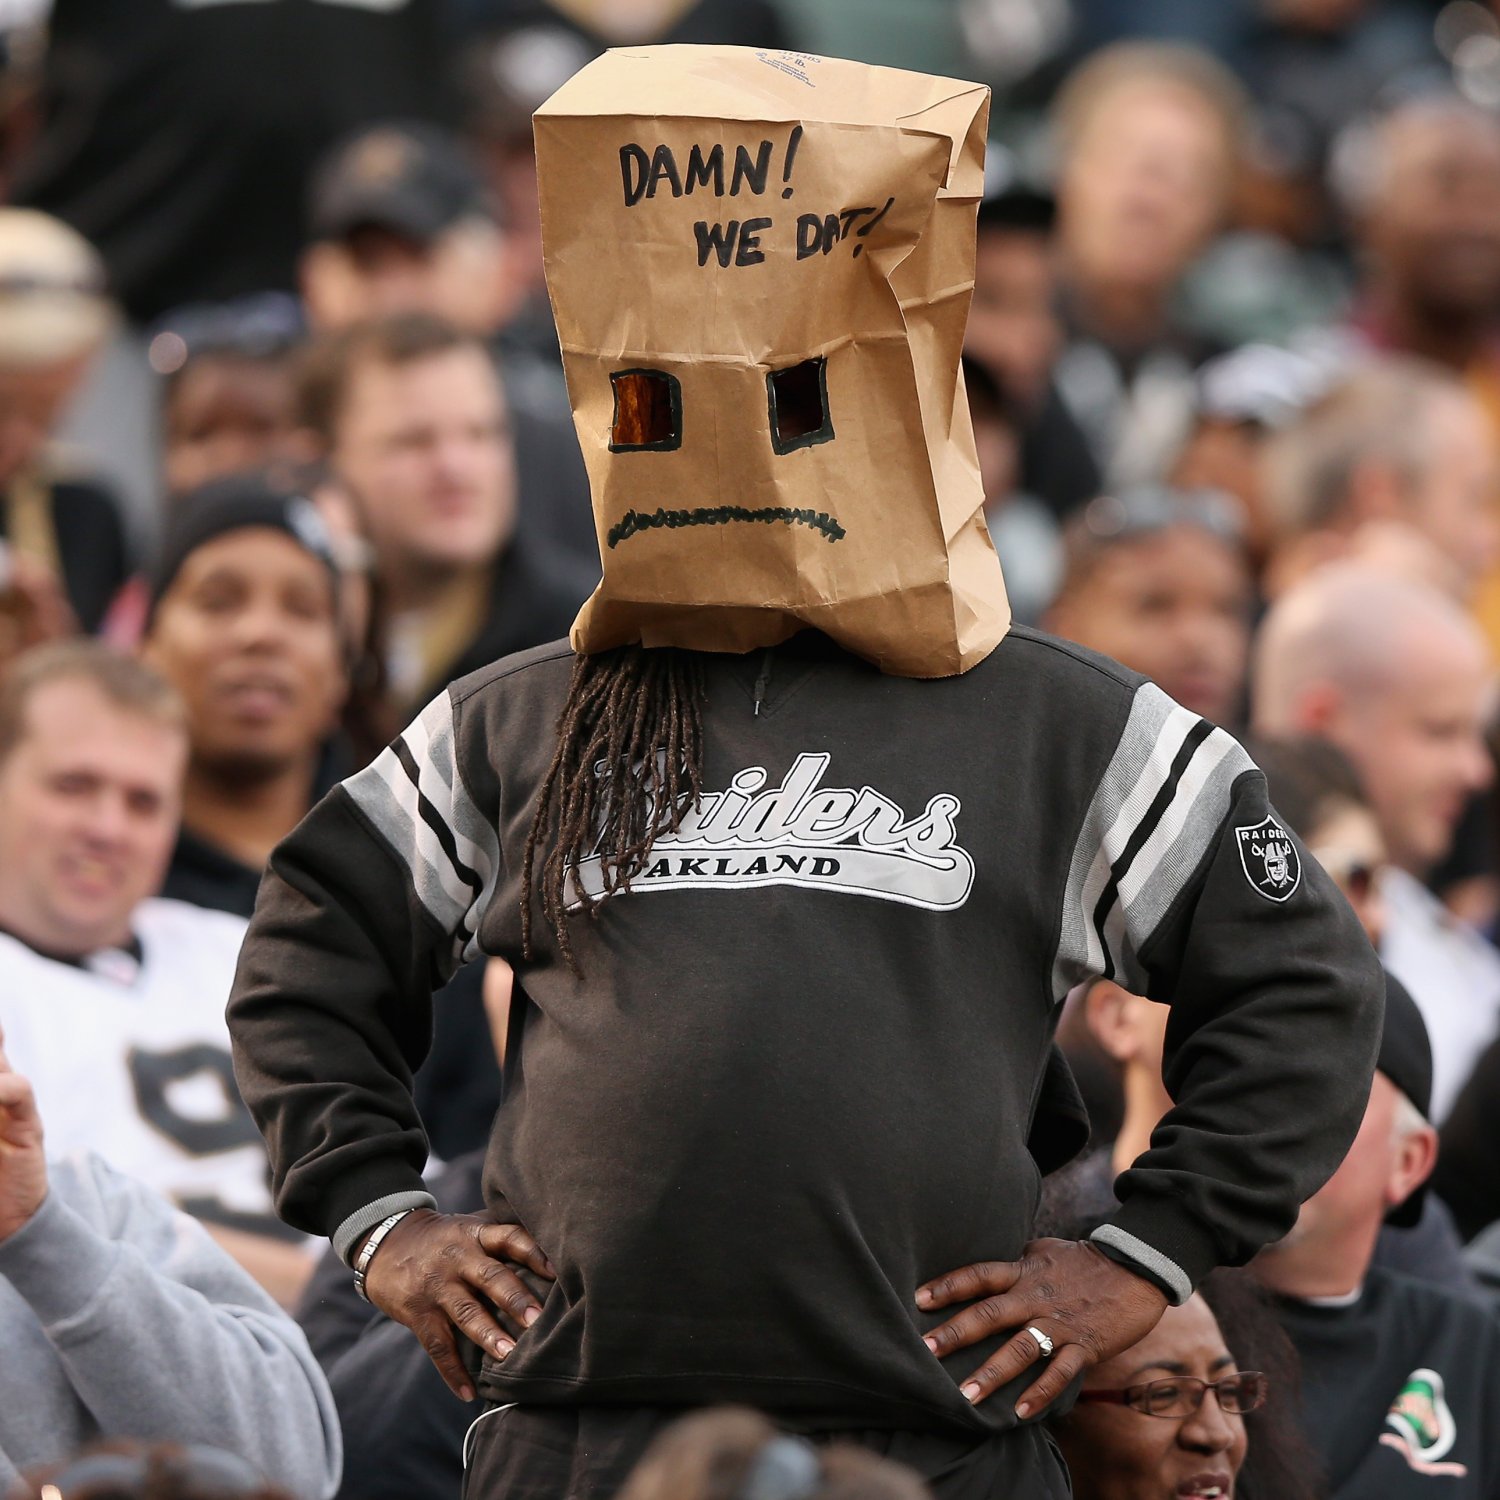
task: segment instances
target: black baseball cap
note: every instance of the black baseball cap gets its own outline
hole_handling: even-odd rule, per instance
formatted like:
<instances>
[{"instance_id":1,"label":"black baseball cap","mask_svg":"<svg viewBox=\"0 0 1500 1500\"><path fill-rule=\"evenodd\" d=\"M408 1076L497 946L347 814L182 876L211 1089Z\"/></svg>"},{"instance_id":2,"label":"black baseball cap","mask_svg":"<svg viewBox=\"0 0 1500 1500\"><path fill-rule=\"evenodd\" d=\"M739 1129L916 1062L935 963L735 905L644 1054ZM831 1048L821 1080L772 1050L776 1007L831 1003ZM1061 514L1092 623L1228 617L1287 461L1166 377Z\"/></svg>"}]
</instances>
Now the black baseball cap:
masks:
<instances>
[{"instance_id":1,"label":"black baseball cap","mask_svg":"<svg viewBox=\"0 0 1500 1500\"><path fill-rule=\"evenodd\" d=\"M979 231L995 230L1050 235L1055 227L1057 206L1054 196L1043 188L1013 180L992 192L987 192L980 201L977 212L977 226Z\"/></svg>"},{"instance_id":2,"label":"black baseball cap","mask_svg":"<svg viewBox=\"0 0 1500 1500\"><path fill-rule=\"evenodd\" d=\"M391 122L366 128L335 147L313 172L309 196L309 229L313 240L343 240L361 228L381 228L425 246L465 217L499 221L495 204L478 169L458 139L438 127L418 122Z\"/></svg>"},{"instance_id":3,"label":"black baseball cap","mask_svg":"<svg viewBox=\"0 0 1500 1500\"><path fill-rule=\"evenodd\" d=\"M1381 1043L1376 1067L1413 1105L1425 1119L1430 1116L1433 1072L1432 1052L1428 1033L1422 1014L1407 988L1388 969L1385 973L1385 1009ZM1386 1214L1387 1223L1409 1228L1420 1220L1426 1192L1425 1182L1405 1200Z\"/></svg>"},{"instance_id":4,"label":"black baseball cap","mask_svg":"<svg viewBox=\"0 0 1500 1500\"><path fill-rule=\"evenodd\" d=\"M252 472L212 481L174 501L168 511L161 547L149 580L149 621L192 552L221 536L234 531L263 528L282 532L325 566L337 599L339 584L339 567L333 539L313 501L298 491L282 487L263 474Z\"/></svg>"},{"instance_id":5,"label":"black baseball cap","mask_svg":"<svg viewBox=\"0 0 1500 1500\"><path fill-rule=\"evenodd\" d=\"M1026 164L1027 153L996 144L989 149L985 166L984 187L977 213L978 228L982 232L989 229L1050 235L1055 226L1057 206L1054 194Z\"/></svg>"}]
</instances>

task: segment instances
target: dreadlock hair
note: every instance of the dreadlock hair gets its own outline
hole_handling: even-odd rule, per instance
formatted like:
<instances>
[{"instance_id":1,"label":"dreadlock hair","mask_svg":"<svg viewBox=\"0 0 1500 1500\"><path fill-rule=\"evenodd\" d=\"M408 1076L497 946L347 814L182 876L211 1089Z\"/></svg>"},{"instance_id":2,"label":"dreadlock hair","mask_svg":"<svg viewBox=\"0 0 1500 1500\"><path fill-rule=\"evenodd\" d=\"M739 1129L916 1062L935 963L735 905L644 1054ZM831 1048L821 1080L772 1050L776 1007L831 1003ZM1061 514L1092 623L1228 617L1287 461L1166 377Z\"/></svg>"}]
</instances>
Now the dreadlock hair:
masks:
<instances>
[{"instance_id":1,"label":"dreadlock hair","mask_svg":"<svg viewBox=\"0 0 1500 1500\"><path fill-rule=\"evenodd\" d=\"M701 796L703 672L698 653L672 648L629 646L576 658L569 693L557 725L558 744L544 781L525 847L521 914L524 955L533 956L532 929L538 849L547 847L540 869L540 905L571 973L580 974L567 929L570 901L593 917L604 900L629 889L659 835L677 830L688 807L697 807ZM591 896L578 881L569 892L568 873L583 860L598 855L603 893Z\"/></svg>"}]
</instances>

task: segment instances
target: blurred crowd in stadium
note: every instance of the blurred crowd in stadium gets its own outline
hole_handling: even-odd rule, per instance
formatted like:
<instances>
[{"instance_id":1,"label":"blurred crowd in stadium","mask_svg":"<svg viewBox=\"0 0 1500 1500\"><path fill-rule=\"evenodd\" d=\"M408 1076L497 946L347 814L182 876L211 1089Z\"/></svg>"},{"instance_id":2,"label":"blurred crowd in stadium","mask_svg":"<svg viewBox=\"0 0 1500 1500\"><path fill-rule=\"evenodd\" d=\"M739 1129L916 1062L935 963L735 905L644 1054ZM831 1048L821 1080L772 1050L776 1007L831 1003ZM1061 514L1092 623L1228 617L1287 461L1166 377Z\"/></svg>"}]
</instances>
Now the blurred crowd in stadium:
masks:
<instances>
[{"instance_id":1,"label":"blurred crowd in stadium","mask_svg":"<svg viewBox=\"0 0 1500 1500\"><path fill-rule=\"evenodd\" d=\"M64 1500L121 1495L456 1496L469 1419L409 1334L356 1299L342 1264L276 1222L260 1139L236 1093L222 1008L265 859L327 787L365 764L445 683L504 654L562 636L598 574L593 522L542 277L530 111L604 46L674 40L802 49L980 79L995 89L965 370L992 533L1017 617L1119 659L1250 745L1282 817L1348 896L1391 974L1386 1037L1364 1127L1345 1164L1282 1243L1172 1312L1141 1346L1088 1372L1081 1402L1053 1424L1081 1499L1500 1496L1500 830L1493 689L1500 642L1500 4L1429 0L268 0L11 0L0 8L0 1484ZM1168 1011L1104 981L1070 997L1059 1032L1090 1109L1091 1153L1049 1179L1042 1214L1056 1234L1085 1235L1171 1101L1160 1065ZM916 1496L921 1488L878 1461L790 1443L746 1413L694 1418L635 1477L630 1500L721 1495ZM496 962L453 980L418 1087L440 1203L478 1209L480 1156L499 1094L510 975Z\"/></svg>"}]
</instances>

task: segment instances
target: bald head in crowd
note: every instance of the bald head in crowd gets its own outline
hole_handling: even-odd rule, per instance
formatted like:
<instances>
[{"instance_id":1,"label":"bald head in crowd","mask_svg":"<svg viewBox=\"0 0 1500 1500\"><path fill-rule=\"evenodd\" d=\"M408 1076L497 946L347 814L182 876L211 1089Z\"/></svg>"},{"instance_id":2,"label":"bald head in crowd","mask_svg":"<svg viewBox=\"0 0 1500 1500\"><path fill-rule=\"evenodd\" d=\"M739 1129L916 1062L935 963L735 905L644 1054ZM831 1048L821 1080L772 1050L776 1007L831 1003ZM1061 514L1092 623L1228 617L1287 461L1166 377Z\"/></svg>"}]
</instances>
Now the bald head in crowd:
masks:
<instances>
[{"instance_id":1,"label":"bald head in crowd","mask_svg":"<svg viewBox=\"0 0 1500 1500\"><path fill-rule=\"evenodd\" d=\"M1257 645L1252 723L1257 734L1276 737L1313 735L1340 747L1358 769L1394 862L1416 875L1426 874L1447 852L1466 800L1489 783L1493 769L1483 735L1491 703L1491 661L1484 641L1468 616L1440 590L1367 567L1344 565L1323 569L1283 597L1266 617Z\"/></svg>"}]
</instances>

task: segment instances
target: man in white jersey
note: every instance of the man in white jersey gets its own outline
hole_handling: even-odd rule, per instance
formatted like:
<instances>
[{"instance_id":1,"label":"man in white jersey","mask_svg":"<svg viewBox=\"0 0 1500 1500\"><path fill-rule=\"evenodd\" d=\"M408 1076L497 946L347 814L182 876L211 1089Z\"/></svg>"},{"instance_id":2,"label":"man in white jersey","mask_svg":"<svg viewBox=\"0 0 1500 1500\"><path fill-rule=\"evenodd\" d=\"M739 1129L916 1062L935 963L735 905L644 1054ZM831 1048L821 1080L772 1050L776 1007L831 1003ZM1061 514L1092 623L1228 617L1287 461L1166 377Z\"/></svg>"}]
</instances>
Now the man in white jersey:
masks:
<instances>
[{"instance_id":1,"label":"man in white jersey","mask_svg":"<svg viewBox=\"0 0 1500 1500\"><path fill-rule=\"evenodd\" d=\"M22 658L0 689L0 1017L14 1064L32 1079L55 1155L88 1149L167 1196L201 1221L281 1301L294 1299L311 1264L303 1245L277 1223L271 1211L264 1148L235 1086L223 1013L245 924L240 919L153 897L176 839L187 739L183 709L173 690L149 668L79 640L42 649Z\"/></svg>"}]
</instances>

